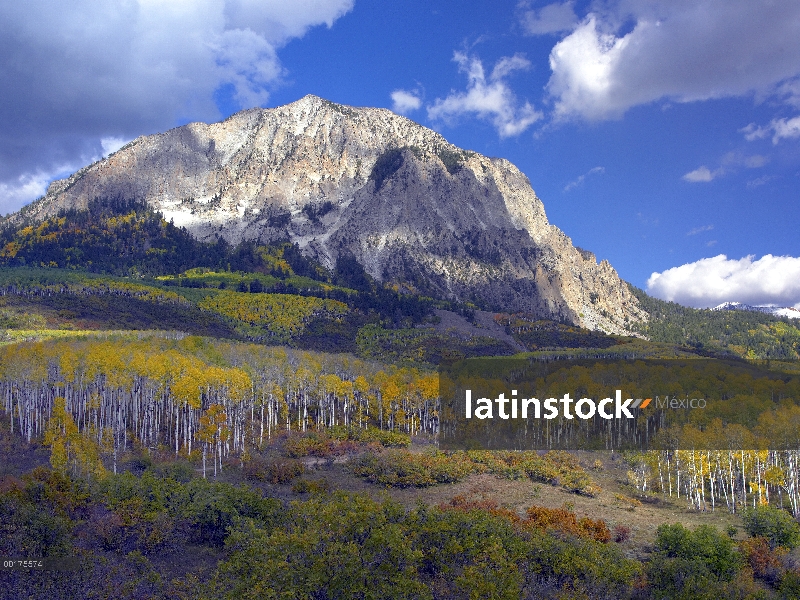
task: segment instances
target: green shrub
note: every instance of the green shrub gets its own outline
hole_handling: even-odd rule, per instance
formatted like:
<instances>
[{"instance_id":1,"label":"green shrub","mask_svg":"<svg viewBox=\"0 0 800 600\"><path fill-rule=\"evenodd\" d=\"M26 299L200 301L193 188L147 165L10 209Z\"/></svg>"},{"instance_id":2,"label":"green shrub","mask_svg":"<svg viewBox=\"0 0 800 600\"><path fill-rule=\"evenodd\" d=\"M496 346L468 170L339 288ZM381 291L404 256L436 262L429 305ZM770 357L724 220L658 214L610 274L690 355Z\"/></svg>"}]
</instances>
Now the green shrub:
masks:
<instances>
[{"instance_id":1,"label":"green shrub","mask_svg":"<svg viewBox=\"0 0 800 600\"><path fill-rule=\"evenodd\" d=\"M732 579L741 566L741 558L736 550L734 541L725 534L721 533L714 527L702 525L692 531L679 524L662 524L657 530L655 549L658 557L653 559L655 563L660 559L678 559L692 563L701 563L709 573L719 579L728 580ZM700 573L705 571L698 566L694 571Z\"/></svg>"},{"instance_id":2,"label":"green shrub","mask_svg":"<svg viewBox=\"0 0 800 600\"><path fill-rule=\"evenodd\" d=\"M377 443L384 447L407 447L411 445L411 439L409 435L397 432L387 431L372 427L364 428L354 427L336 426L328 429L328 435L332 438L339 441L354 441L365 444Z\"/></svg>"},{"instance_id":3,"label":"green shrub","mask_svg":"<svg viewBox=\"0 0 800 600\"><path fill-rule=\"evenodd\" d=\"M800 524L786 511L766 505L748 509L742 515L745 529L749 535L755 537L760 536L766 538L773 549L779 546L787 548L791 550L800 544Z\"/></svg>"},{"instance_id":4,"label":"green shrub","mask_svg":"<svg viewBox=\"0 0 800 600\"><path fill-rule=\"evenodd\" d=\"M306 493L313 494L328 493L330 490L330 486L327 480L323 479L313 480L302 479L293 484L292 491L295 493Z\"/></svg>"},{"instance_id":5,"label":"green shrub","mask_svg":"<svg viewBox=\"0 0 800 600\"><path fill-rule=\"evenodd\" d=\"M272 524L278 516L282 508L279 501L269 498L262 498L258 492L243 486L234 486L229 484L211 483L201 479L196 479L186 486L190 491L191 501L181 516L187 518L191 526L196 540L202 543L221 546L227 536L229 528L243 516L264 524Z\"/></svg>"},{"instance_id":6,"label":"green shrub","mask_svg":"<svg viewBox=\"0 0 800 600\"><path fill-rule=\"evenodd\" d=\"M800 572L794 570L790 570L785 573L780 583L778 590L781 595L780 597L786 599L786 600L800 598Z\"/></svg>"},{"instance_id":7,"label":"green shrub","mask_svg":"<svg viewBox=\"0 0 800 600\"><path fill-rule=\"evenodd\" d=\"M561 486L570 491L588 493L592 490L591 481L574 456L562 451L552 451L542 456L535 452L472 451L446 453L437 451L417 453L399 449L393 449L380 453L366 453L351 463L351 468L355 474L366 478L374 483L396 487L422 487L459 481L470 474L487 472L510 479L526 478Z\"/></svg>"},{"instance_id":8,"label":"green shrub","mask_svg":"<svg viewBox=\"0 0 800 600\"><path fill-rule=\"evenodd\" d=\"M464 453L447 454L437 451L421 453L415 453L398 449L391 449L378 454L365 453L351 464L351 469L356 475L364 477L374 483L395 487L425 487L445 483L451 483L459 481L472 473L486 470L468 459Z\"/></svg>"}]
</instances>

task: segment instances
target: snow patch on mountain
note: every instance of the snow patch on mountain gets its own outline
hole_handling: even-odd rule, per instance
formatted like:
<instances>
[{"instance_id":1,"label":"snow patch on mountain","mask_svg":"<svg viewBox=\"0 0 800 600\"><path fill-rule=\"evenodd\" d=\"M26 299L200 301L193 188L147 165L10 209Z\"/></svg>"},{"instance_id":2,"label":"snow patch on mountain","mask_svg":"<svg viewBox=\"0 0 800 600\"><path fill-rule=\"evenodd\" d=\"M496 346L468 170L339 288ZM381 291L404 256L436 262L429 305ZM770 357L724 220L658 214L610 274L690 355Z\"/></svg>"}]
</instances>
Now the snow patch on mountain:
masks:
<instances>
[{"instance_id":1,"label":"snow patch on mountain","mask_svg":"<svg viewBox=\"0 0 800 600\"><path fill-rule=\"evenodd\" d=\"M725 302L711 309L716 311L735 310L759 312L780 317L796 318L800 318L800 310L792 307L758 306L749 305L738 302Z\"/></svg>"}]
</instances>

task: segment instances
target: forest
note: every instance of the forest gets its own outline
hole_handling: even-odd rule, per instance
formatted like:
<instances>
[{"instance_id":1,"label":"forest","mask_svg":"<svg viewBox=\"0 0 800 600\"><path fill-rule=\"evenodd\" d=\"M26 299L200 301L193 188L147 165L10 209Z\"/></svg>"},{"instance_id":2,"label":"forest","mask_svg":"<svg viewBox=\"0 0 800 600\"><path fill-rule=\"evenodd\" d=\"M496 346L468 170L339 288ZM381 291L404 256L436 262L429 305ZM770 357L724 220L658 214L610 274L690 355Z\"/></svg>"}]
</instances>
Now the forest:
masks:
<instances>
[{"instance_id":1,"label":"forest","mask_svg":"<svg viewBox=\"0 0 800 600\"><path fill-rule=\"evenodd\" d=\"M330 271L306 258L290 243L201 243L140 204L97 200L88 211L71 211L37 224L5 225L0 239L0 597L109 598L800 598L800 404L800 332L792 322L757 313L694 311L637 294L652 319L635 327L651 340L606 335L521 314L494 314L492 320L517 346L492 333L469 336L437 326L442 310L476 326L476 306L420 295L408 284L379 284L351 257L343 257ZM645 449L592 447L568 453L549 440L535 450L444 449L439 443L446 389L440 365L498 364L509 357L547 368L532 384L542 396L565 388L596 398L615 383L634 394L709 399L704 410L659 415L658 432ZM633 427L646 431L653 418L642 412ZM43 567L20 567L14 560L41 559ZM508 378L492 382L501 390Z\"/></svg>"}]
</instances>

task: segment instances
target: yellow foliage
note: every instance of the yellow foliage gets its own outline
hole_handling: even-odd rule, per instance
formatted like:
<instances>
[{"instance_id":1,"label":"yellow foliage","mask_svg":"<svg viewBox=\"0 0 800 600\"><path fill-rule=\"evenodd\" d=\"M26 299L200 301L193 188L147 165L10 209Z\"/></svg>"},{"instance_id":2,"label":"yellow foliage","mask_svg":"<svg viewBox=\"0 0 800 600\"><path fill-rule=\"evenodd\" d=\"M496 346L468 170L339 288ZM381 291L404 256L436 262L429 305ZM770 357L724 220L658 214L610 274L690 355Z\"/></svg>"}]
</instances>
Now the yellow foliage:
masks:
<instances>
[{"instance_id":1,"label":"yellow foliage","mask_svg":"<svg viewBox=\"0 0 800 600\"><path fill-rule=\"evenodd\" d=\"M105 470L100 459L98 445L93 439L91 430L81 434L70 413L66 410L64 397L56 397L54 401L51 418L45 431L43 444L51 446L51 457L50 461L53 468L60 472L65 473L71 461L76 470L83 471L90 475L101 477L105 474Z\"/></svg>"},{"instance_id":2,"label":"yellow foliage","mask_svg":"<svg viewBox=\"0 0 800 600\"><path fill-rule=\"evenodd\" d=\"M285 294L254 294L226 291L221 291L213 295L208 296L197 304L200 308L218 313L249 325L266 329L281 339L285 339L300 332L312 318L325 314L336 316L345 315L348 310L347 305L341 302L313 297L302 297Z\"/></svg>"}]
</instances>

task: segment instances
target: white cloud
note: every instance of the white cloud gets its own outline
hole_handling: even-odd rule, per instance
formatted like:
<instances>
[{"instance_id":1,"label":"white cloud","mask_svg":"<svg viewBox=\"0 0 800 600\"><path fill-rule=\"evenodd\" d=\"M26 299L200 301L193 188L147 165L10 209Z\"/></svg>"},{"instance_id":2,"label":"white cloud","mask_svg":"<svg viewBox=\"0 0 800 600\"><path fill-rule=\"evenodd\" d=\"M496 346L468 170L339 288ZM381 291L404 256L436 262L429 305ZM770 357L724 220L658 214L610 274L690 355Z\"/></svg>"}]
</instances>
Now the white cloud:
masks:
<instances>
[{"instance_id":1,"label":"white cloud","mask_svg":"<svg viewBox=\"0 0 800 600\"><path fill-rule=\"evenodd\" d=\"M751 255L738 260L728 259L726 255L720 255L669 269L661 273L653 273L647 282L647 292L656 297L694 307L711 307L727 301L735 301L753 305L767 305L791 306L800 303L800 257L766 255L757 260Z\"/></svg>"},{"instance_id":2,"label":"white cloud","mask_svg":"<svg viewBox=\"0 0 800 600\"><path fill-rule=\"evenodd\" d=\"M534 35L557 33L573 29L578 23L578 18L574 11L574 1L550 4L538 10L528 9L530 3L524 3L519 6L524 9L520 15L520 21L526 33Z\"/></svg>"},{"instance_id":3,"label":"white cloud","mask_svg":"<svg viewBox=\"0 0 800 600\"><path fill-rule=\"evenodd\" d=\"M39 171L32 173L26 173L12 180L0 182L0 215L12 213L32 200L44 195L50 182L57 178L66 176L74 172L84 165L93 162L100 157L94 157L91 159L83 160L73 164L59 166L49 171Z\"/></svg>"},{"instance_id":4,"label":"white cloud","mask_svg":"<svg viewBox=\"0 0 800 600\"><path fill-rule=\"evenodd\" d=\"M776 91L776 95L782 99L784 103L785 103L796 108L800 108L800 77L796 77L779 85Z\"/></svg>"},{"instance_id":5,"label":"white cloud","mask_svg":"<svg viewBox=\"0 0 800 600\"><path fill-rule=\"evenodd\" d=\"M605 168L601 166L598 166L591 169L586 173L581 175L577 178L569 183L565 186L563 191L567 192L581 185L588 176L596 174L602 174L605 172Z\"/></svg>"},{"instance_id":6,"label":"white cloud","mask_svg":"<svg viewBox=\"0 0 800 600\"><path fill-rule=\"evenodd\" d=\"M117 151L132 140L121 137L110 136L102 138L100 142L103 154L103 156L107 156Z\"/></svg>"},{"instance_id":7,"label":"white cloud","mask_svg":"<svg viewBox=\"0 0 800 600\"><path fill-rule=\"evenodd\" d=\"M701 183L710 182L719 177L735 171L736 167L745 167L750 169L764 167L770 160L768 156L758 155L746 155L736 152L729 152L720 159L721 166L713 171L704 165L683 175L682 180L692 183Z\"/></svg>"},{"instance_id":8,"label":"white cloud","mask_svg":"<svg viewBox=\"0 0 800 600\"><path fill-rule=\"evenodd\" d=\"M758 126L754 123L750 123L745 127L739 130L744 136L747 141L753 141L767 137L770 133L771 129L769 126L763 127Z\"/></svg>"},{"instance_id":9,"label":"white cloud","mask_svg":"<svg viewBox=\"0 0 800 600\"><path fill-rule=\"evenodd\" d=\"M392 110L399 114L406 114L420 108L422 104L422 101L417 92L410 92L399 88L391 93L392 102L393 102Z\"/></svg>"},{"instance_id":10,"label":"white cloud","mask_svg":"<svg viewBox=\"0 0 800 600\"><path fill-rule=\"evenodd\" d=\"M686 235L691 236L708 231L714 230L714 225L705 225L707 226L702 226L691 229Z\"/></svg>"},{"instance_id":11,"label":"white cloud","mask_svg":"<svg viewBox=\"0 0 800 600\"><path fill-rule=\"evenodd\" d=\"M16 181L8 181L0 183L0 215L8 214L34 199L44 194L51 175L40 172L35 174L27 173L17 178Z\"/></svg>"},{"instance_id":12,"label":"white cloud","mask_svg":"<svg viewBox=\"0 0 800 600\"><path fill-rule=\"evenodd\" d=\"M790 139L800 137L800 116L789 119L777 119L772 121L770 125L774 132L773 139L773 144L777 144L780 139Z\"/></svg>"},{"instance_id":13,"label":"white cloud","mask_svg":"<svg viewBox=\"0 0 800 600\"><path fill-rule=\"evenodd\" d=\"M662 99L684 102L759 93L792 96L794 88L784 89L779 87L800 74L800 4L793 0L777 0L769 3L746 0L677 0L673 2L654 0L619 0L593 6L597 12L590 13L579 26L552 48L550 56L551 76L547 89L555 101L555 117L563 119L575 117L596 120L620 117L628 108Z\"/></svg>"},{"instance_id":14,"label":"white cloud","mask_svg":"<svg viewBox=\"0 0 800 600\"><path fill-rule=\"evenodd\" d=\"M739 130L745 134L746 141L752 141L765 138L772 134L772 144L776 144L782 139L791 139L800 137L800 115L789 119L785 118L777 119L773 119L767 126L757 126L754 122Z\"/></svg>"},{"instance_id":15,"label":"white cloud","mask_svg":"<svg viewBox=\"0 0 800 600\"><path fill-rule=\"evenodd\" d=\"M706 166L702 166L694 170L685 174L682 178L685 181L693 183L704 182L709 182L724 173L724 170L720 168L712 171Z\"/></svg>"},{"instance_id":16,"label":"white cloud","mask_svg":"<svg viewBox=\"0 0 800 600\"><path fill-rule=\"evenodd\" d=\"M745 167L750 168L759 168L765 165L769 162L769 157L760 155L753 155L742 158L742 163Z\"/></svg>"},{"instance_id":17,"label":"white cloud","mask_svg":"<svg viewBox=\"0 0 800 600\"><path fill-rule=\"evenodd\" d=\"M772 175L764 175L764 176L751 180L746 183L747 187L751 189L762 186L770 181L776 177Z\"/></svg>"},{"instance_id":18,"label":"white cloud","mask_svg":"<svg viewBox=\"0 0 800 600\"><path fill-rule=\"evenodd\" d=\"M478 58L470 57L460 52L455 52L453 60L458 63L460 71L466 74L468 78L467 92L452 92L444 99L436 99L433 105L428 107L428 117L433 120L446 120L469 114L488 120L496 127L501 137L515 136L521 133L542 117L542 113L535 110L533 106L527 101L520 106L514 94L504 80L514 71L527 70L531 63L521 55L517 54L511 57L504 57L498 61L487 79L482 62Z\"/></svg>"},{"instance_id":19,"label":"white cloud","mask_svg":"<svg viewBox=\"0 0 800 600\"><path fill-rule=\"evenodd\" d=\"M0 164L0 181L6 189L20 190L20 181L36 181L40 174L54 171L58 165L76 162L81 157L105 152L101 139L128 138L163 130L187 120L214 120L220 117L214 96L221 91L245 108L267 102L271 86L280 81L284 72L276 52L284 45L316 25L330 25L352 8L354 0L129 0L100 3L93 0L0 2ZM33 198L17 192L0 198L5 207Z\"/></svg>"}]
</instances>

